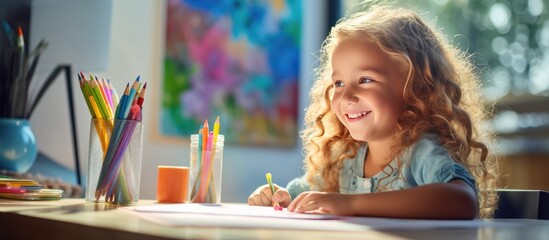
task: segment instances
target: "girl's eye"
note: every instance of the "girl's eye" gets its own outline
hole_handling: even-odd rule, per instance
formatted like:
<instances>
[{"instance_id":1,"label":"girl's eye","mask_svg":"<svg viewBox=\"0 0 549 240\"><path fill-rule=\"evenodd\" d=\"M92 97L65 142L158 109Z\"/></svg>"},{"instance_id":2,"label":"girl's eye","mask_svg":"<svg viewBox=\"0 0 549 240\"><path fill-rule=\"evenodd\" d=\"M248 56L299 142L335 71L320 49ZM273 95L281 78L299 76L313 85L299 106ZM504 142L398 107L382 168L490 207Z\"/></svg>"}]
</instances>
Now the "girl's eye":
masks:
<instances>
[{"instance_id":1,"label":"girl's eye","mask_svg":"<svg viewBox=\"0 0 549 240\"><path fill-rule=\"evenodd\" d=\"M373 80L371 78L365 77L361 77L359 80L359 84L372 82Z\"/></svg>"},{"instance_id":2,"label":"girl's eye","mask_svg":"<svg viewBox=\"0 0 549 240\"><path fill-rule=\"evenodd\" d=\"M339 81L334 81L333 85L336 87L343 87L345 85L343 81L341 81L337 80Z\"/></svg>"}]
</instances>

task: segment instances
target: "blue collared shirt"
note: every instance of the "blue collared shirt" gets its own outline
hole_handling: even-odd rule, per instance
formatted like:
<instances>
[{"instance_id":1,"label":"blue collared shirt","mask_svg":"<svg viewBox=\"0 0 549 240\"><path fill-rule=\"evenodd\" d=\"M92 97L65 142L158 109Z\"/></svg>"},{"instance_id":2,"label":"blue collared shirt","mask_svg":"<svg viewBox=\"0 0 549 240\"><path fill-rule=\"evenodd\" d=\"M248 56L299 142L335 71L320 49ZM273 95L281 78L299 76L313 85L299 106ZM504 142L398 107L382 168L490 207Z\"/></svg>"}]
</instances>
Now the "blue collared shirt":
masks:
<instances>
[{"instance_id":1,"label":"blue collared shirt","mask_svg":"<svg viewBox=\"0 0 549 240\"><path fill-rule=\"evenodd\" d=\"M440 143L435 135L431 134L426 134L404 154L401 163L400 172L397 159L393 160L384 170L369 178L364 178L363 169L365 156L368 149L366 143L361 147L354 158L344 160L340 173L339 182L339 193L351 194L370 193L380 191L388 191L406 189L427 184L436 183L445 183L455 179L460 179L466 182L476 191L475 181L466 168L452 159L448 152ZM302 192L312 190L306 180L304 175L289 182L287 188L293 199ZM322 185L322 180L317 177L318 185Z\"/></svg>"}]
</instances>

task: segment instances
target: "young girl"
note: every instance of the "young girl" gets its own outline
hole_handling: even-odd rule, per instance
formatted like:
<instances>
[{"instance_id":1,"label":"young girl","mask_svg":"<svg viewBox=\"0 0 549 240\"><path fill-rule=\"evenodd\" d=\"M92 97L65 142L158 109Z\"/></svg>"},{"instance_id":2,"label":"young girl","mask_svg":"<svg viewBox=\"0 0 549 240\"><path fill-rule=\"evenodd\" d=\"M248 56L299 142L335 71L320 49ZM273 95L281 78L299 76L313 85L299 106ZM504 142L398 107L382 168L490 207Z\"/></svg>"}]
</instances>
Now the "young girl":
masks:
<instances>
[{"instance_id":1,"label":"young girl","mask_svg":"<svg viewBox=\"0 0 549 240\"><path fill-rule=\"evenodd\" d=\"M304 161L306 172L303 177L292 180L285 189L275 185L276 192L272 194L268 186L264 185L251 194L248 201L249 205L270 205L277 202L291 212L301 212L386 217L448 219L471 219L477 217L491 217L497 200L495 189L496 179L496 161L482 140L491 141L492 135L485 129L481 129L481 123L487 116L478 86L479 82L468 59L458 50L452 47L413 11L378 6L339 22L331 31L323 46L322 61L315 83L311 91L311 103L306 112L306 128L302 133L306 157Z\"/></svg>"}]
</instances>

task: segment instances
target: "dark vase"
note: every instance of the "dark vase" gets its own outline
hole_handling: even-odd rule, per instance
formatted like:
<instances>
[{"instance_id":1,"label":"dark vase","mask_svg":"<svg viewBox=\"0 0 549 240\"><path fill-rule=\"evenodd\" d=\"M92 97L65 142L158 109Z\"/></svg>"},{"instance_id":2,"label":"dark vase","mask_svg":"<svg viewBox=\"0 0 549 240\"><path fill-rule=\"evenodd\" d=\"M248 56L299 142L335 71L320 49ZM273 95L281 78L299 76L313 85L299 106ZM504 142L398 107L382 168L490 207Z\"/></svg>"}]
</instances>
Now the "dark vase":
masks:
<instances>
[{"instance_id":1,"label":"dark vase","mask_svg":"<svg viewBox=\"0 0 549 240\"><path fill-rule=\"evenodd\" d=\"M36 159L37 149L35 138L30 126L30 122L26 119L8 118L0 118L0 169L20 173L25 173L31 168Z\"/></svg>"}]
</instances>

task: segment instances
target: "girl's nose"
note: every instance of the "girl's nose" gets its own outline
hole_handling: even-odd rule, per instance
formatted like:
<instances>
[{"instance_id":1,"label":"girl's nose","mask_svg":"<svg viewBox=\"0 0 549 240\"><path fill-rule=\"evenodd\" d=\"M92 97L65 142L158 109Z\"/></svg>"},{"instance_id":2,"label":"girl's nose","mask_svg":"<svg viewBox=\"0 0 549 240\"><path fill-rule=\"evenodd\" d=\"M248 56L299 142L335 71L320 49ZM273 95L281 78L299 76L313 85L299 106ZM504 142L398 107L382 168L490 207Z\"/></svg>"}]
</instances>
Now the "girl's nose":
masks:
<instances>
[{"instance_id":1,"label":"girl's nose","mask_svg":"<svg viewBox=\"0 0 549 240\"><path fill-rule=\"evenodd\" d=\"M356 92L354 91L352 87L346 89L345 90L341 98L342 102L349 105L352 104L354 104L358 102L358 97L356 96Z\"/></svg>"}]
</instances>

